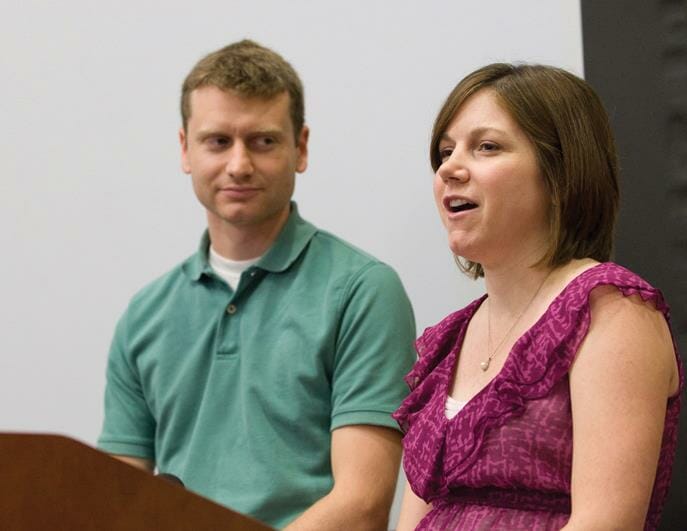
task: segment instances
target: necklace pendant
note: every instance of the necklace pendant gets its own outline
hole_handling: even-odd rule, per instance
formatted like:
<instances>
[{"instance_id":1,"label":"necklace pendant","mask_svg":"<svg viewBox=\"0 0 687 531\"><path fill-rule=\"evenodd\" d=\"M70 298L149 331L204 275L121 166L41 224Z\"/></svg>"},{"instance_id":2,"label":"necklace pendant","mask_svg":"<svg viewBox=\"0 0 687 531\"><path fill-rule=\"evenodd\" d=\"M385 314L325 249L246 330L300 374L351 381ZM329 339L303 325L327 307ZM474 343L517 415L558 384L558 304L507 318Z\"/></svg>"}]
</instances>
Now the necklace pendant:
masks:
<instances>
[{"instance_id":1,"label":"necklace pendant","mask_svg":"<svg viewBox=\"0 0 687 531\"><path fill-rule=\"evenodd\" d=\"M490 366L491 358L488 358L488 359L480 363L480 367L483 372L486 372Z\"/></svg>"}]
</instances>

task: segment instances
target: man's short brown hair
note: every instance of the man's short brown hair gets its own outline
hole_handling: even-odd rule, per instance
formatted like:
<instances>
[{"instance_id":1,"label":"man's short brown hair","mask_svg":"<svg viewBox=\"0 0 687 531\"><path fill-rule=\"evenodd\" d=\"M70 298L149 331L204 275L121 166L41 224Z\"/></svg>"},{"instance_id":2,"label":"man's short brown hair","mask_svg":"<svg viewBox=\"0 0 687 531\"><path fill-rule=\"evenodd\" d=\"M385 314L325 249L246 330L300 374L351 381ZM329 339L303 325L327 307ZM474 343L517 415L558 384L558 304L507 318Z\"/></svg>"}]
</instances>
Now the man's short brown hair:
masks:
<instances>
[{"instance_id":1,"label":"man's short brown hair","mask_svg":"<svg viewBox=\"0 0 687 531\"><path fill-rule=\"evenodd\" d=\"M231 90L246 98L254 97L268 99L287 91L289 97L290 113L296 141L304 125L304 100L302 83L292 66L277 53L250 40L245 39L227 46L209 54L200 60L194 67L183 82L181 96L181 110L182 124L185 131L192 111L190 101L191 91L206 86L214 86L223 90Z\"/></svg>"},{"instance_id":2,"label":"man's short brown hair","mask_svg":"<svg viewBox=\"0 0 687 531\"><path fill-rule=\"evenodd\" d=\"M483 89L492 89L500 103L533 143L538 163L551 199L549 218L550 224L548 249L537 265L558 266L577 258L591 258L601 261L609 260L612 252L614 231L619 201L617 153L607 114L597 94L584 80L562 69L541 65L495 63L476 70L460 81L445 101L434 123L430 148L431 165L435 173L441 164L439 142L446 129L460 108L470 96ZM482 265L468 261L464 264L457 260L462 269L475 278L483 275Z\"/></svg>"}]
</instances>

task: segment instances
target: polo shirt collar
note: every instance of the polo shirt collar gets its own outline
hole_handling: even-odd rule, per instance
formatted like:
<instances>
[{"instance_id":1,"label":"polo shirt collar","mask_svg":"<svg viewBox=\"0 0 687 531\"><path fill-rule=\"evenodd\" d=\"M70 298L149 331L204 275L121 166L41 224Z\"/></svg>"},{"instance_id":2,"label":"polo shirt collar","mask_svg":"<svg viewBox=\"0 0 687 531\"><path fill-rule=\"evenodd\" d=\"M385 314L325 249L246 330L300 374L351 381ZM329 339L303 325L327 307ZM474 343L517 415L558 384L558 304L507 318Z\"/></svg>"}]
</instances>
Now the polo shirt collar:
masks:
<instances>
[{"instance_id":1,"label":"polo shirt collar","mask_svg":"<svg viewBox=\"0 0 687 531\"><path fill-rule=\"evenodd\" d=\"M300 217L296 203L292 201L288 219L274 243L255 266L267 271L276 273L284 271L299 257L317 230L313 225ZM205 229L197 252L185 262L184 268L189 277L197 282L203 274L211 274L212 270L208 260L208 250L210 245L209 232Z\"/></svg>"},{"instance_id":2,"label":"polo shirt collar","mask_svg":"<svg viewBox=\"0 0 687 531\"><path fill-rule=\"evenodd\" d=\"M289 268L294 261L299 257L317 230L312 224L306 221L299 215L296 203L292 201L290 214L288 219L274 243L263 257L255 266L271 272L282 272Z\"/></svg>"}]
</instances>

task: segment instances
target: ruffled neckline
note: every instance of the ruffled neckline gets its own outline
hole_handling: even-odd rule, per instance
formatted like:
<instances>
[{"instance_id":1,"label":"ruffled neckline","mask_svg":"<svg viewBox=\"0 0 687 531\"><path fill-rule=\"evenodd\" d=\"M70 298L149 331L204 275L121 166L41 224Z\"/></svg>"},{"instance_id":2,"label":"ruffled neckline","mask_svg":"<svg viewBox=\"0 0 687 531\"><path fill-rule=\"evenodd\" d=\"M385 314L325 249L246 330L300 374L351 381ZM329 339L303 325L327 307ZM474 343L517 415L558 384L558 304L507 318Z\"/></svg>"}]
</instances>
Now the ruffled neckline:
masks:
<instances>
[{"instance_id":1,"label":"ruffled neckline","mask_svg":"<svg viewBox=\"0 0 687 531\"><path fill-rule=\"evenodd\" d=\"M490 381L474 395L466 401L463 410L473 401L477 399L484 392L490 393L489 388L495 384L497 379L502 378L502 373L512 373L517 367L511 368L511 365L518 366L517 353L525 348L519 348L520 342L528 342L532 336L537 334L554 307L561 304L560 300L564 299L567 292L573 288L575 284L582 281L586 274L606 264L599 263L583 271L570 280L550 303L541 315L513 344L507 355L503 365ZM462 348L469 323L477 311L488 298L488 294L484 294L467 307L466 312L453 348L445 360L453 376L458 359L458 355ZM452 379L447 379L443 381L442 392L443 396L449 396Z\"/></svg>"}]
</instances>

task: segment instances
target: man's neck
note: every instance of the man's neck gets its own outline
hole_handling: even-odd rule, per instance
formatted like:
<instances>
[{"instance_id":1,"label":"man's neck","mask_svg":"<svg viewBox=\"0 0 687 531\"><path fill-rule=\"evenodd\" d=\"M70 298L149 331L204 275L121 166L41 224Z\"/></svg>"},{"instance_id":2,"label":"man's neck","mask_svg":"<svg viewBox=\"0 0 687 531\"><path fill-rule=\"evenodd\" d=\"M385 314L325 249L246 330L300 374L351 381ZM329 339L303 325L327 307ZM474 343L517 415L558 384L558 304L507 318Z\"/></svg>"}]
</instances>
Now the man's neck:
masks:
<instances>
[{"instance_id":1,"label":"man's neck","mask_svg":"<svg viewBox=\"0 0 687 531\"><path fill-rule=\"evenodd\" d=\"M212 246L216 252L222 256L231 260L247 260L264 255L274 242L288 220L290 208L277 218L260 225L234 225L208 215L208 230Z\"/></svg>"}]
</instances>

